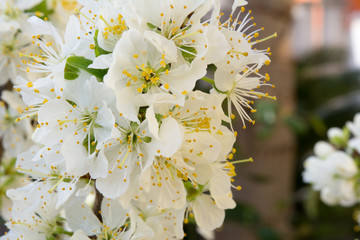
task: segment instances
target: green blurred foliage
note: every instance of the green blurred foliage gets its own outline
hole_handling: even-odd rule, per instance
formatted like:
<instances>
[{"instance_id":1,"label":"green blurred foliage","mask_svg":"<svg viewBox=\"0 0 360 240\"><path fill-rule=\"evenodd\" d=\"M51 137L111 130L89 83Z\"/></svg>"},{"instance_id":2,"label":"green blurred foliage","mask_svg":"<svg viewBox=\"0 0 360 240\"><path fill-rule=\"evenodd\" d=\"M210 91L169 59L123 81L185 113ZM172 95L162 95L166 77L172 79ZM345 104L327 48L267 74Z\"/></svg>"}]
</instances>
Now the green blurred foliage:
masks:
<instances>
[{"instance_id":1,"label":"green blurred foliage","mask_svg":"<svg viewBox=\"0 0 360 240\"><path fill-rule=\"evenodd\" d=\"M30 9L25 12L27 12L31 14L33 14L43 19L48 18L54 12L53 10L48 8L47 4L47 0L44 0L37 5Z\"/></svg>"},{"instance_id":2,"label":"green blurred foliage","mask_svg":"<svg viewBox=\"0 0 360 240\"><path fill-rule=\"evenodd\" d=\"M278 233L269 226L262 222L261 218L257 210L250 205L238 202L237 201L237 205L234 209L226 210L226 214L225 225L231 222L239 223L243 227L250 229L254 232L258 240L279 240L281 239ZM198 235L196 231L195 222L190 221L190 224L185 224L185 231L187 235L185 240L199 240L204 239Z\"/></svg>"},{"instance_id":3,"label":"green blurred foliage","mask_svg":"<svg viewBox=\"0 0 360 240\"><path fill-rule=\"evenodd\" d=\"M356 223L352 217L354 208L333 207L327 206L320 201L319 193L312 191L311 187L302 182L303 161L312 154L314 144L318 141L323 140L327 141L326 132L331 127L338 127L342 128L348 121L352 120L355 114L360 111L360 98L357 97L360 90L360 70L350 70L346 67L348 58L345 50L341 49L322 49L304 58L297 63L296 73L297 81L297 109L293 116L286 120L289 126L293 129L296 134L298 143L297 154L298 159L296 169L296 192L294 196L295 202L295 210L293 220L293 224L295 232L295 239L302 240L333 240L354 239L360 237L359 233L354 231L354 227Z\"/></svg>"}]
</instances>

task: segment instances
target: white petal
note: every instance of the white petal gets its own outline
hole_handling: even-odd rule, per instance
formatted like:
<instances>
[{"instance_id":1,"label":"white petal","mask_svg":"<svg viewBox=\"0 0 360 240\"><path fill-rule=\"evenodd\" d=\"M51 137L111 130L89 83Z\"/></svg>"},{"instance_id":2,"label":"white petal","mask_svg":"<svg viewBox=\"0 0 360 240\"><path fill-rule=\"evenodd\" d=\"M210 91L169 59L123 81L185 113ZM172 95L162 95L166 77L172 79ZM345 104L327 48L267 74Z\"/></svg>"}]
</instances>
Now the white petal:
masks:
<instances>
[{"instance_id":1,"label":"white petal","mask_svg":"<svg viewBox=\"0 0 360 240\"><path fill-rule=\"evenodd\" d=\"M77 176L82 176L88 173L91 167L92 161L94 157L94 154L88 156L88 153L82 143L83 143L83 138L73 135L74 136L69 136L64 142L62 148L62 153L66 160L66 168L70 175L71 174Z\"/></svg>"},{"instance_id":2,"label":"white petal","mask_svg":"<svg viewBox=\"0 0 360 240\"><path fill-rule=\"evenodd\" d=\"M207 65L204 61L200 60L194 60L191 65L184 64L175 68L171 71L170 71L168 75L162 75L162 82L169 84L169 89L177 94L181 94L185 91L190 92L195 87L196 81L200 79L206 75L206 71Z\"/></svg>"},{"instance_id":3,"label":"white petal","mask_svg":"<svg viewBox=\"0 0 360 240\"><path fill-rule=\"evenodd\" d=\"M72 17L71 15L67 24L65 35L64 37L65 41L65 48L67 48L62 50L66 52L65 53L67 56L70 52L71 54L71 49L74 49L80 42L78 38L80 34L81 33L79 20L73 15Z\"/></svg>"},{"instance_id":4,"label":"white petal","mask_svg":"<svg viewBox=\"0 0 360 240\"><path fill-rule=\"evenodd\" d=\"M66 216L67 222L70 228L74 231L76 231L80 229L84 231L84 233L88 236L92 236L100 232L101 226L101 224L99 220L94 214L91 209L87 204L78 202L66 208Z\"/></svg>"},{"instance_id":5,"label":"white petal","mask_svg":"<svg viewBox=\"0 0 360 240\"><path fill-rule=\"evenodd\" d=\"M152 150L156 151L160 150L160 154L165 157L170 157L176 152L177 152L181 145L183 141L183 136L184 134L178 123L174 118L170 117L163 119L160 129L159 134L159 141L157 142L154 141L154 149Z\"/></svg>"},{"instance_id":6,"label":"white petal","mask_svg":"<svg viewBox=\"0 0 360 240\"><path fill-rule=\"evenodd\" d=\"M148 40L157 48L159 52L165 54L165 59L168 61L172 62L176 62L177 60L177 48L174 42L174 41L166 39L165 37L155 32L151 31L145 31L144 33L144 37Z\"/></svg>"},{"instance_id":7,"label":"white petal","mask_svg":"<svg viewBox=\"0 0 360 240\"><path fill-rule=\"evenodd\" d=\"M22 10L26 10L31 8L35 6L41 2L43 1L41 0L17 0L16 3L16 7L17 7Z\"/></svg>"},{"instance_id":8,"label":"white petal","mask_svg":"<svg viewBox=\"0 0 360 240\"><path fill-rule=\"evenodd\" d=\"M230 47L224 35L217 28L217 27L211 25L208 29L206 34L209 41L207 54L204 57L206 62L209 64L220 61L224 58L227 52L229 51Z\"/></svg>"},{"instance_id":9,"label":"white petal","mask_svg":"<svg viewBox=\"0 0 360 240\"><path fill-rule=\"evenodd\" d=\"M137 180L131 174L133 170L133 165L137 163L135 163L136 156L132 153L128 153L124 152L119 156L118 154L110 158L114 160L109 164L111 167L114 166L110 173L107 174L106 178L98 178L96 182L96 186L99 191L106 197L110 198L114 198L122 196L127 190L131 182ZM125 160L121 168L118 167L117 159L121 161ZM124 168L126 164L127 168Z\"/></svg>"},{"instance_id":10,"label":"white petal","mask_svg":"<svg viewBox=\"0 0 360 240\"><path fill-rule=\"evenodd\" d=\"M221 226L223 223L225 217L225 213L224 210L218 208L217 206L210 197L211 196L205 195L199 195L193 202L193 209L196 222L199 227L209 231L213 230Z\"/></svg>"},{"instance_id":11,"label":"white petal","mask_svg":"<svg viewBox=\"0 0 360 240\"><path fill-rule=\"evenodd\" d=\"M110 68L110 66L113 60L113 54L111 53L109 54L104 54L99 56L95 58L92 64L88 66L88 68L99 69L106 69Z\"/></svg>"},{"instance_id":12,"label":"white petal","mask_svg":"<svg viewBox=\"0 0 360 240\"><path fill-rule=\"evenodd\" d=\"M242 6L244 6L248 4L249 3L245 0L234 0L233 6L232 7L232 11L235 11L237 7Z\"/></svg>"},{"instance_id":13,"label":"white petal","mask_svg":"<svg viewBox=\"0 0 360 240\"><path fill-rule=\"evenodd\" d=\"M74 192L76 189L76 188L75 184L71 183L61 182L58 186L57 188L58 192L58 200L56 205L56 209L59 209L70 197Z\"/></svg>"},{"instance_id":14,"label":"white petal","mask_svg":"<svg viewBox=\"0 0 360 240\"><path fill-rule=\"evenodd\" d=\"M115 123L115 118L113 114L109 108L105 105L101 107L97 114L97 117L95 123L99 126L94 128L94 133L96 141L101 142L102 142L110 138L111 132L113 127Z\"/></svg>"},{"instance_id":15,"label":"white petal","mask_svg":"<svg viewBox=\"0 0 360 240\"><path fill-rule=\"evenodd\" d=\"M100 151L100 152L97 157L94 157L94 159L92 163L89 171L92 178L96 179L102 177L102 178L107 176L108 172L108 161L104 155L104 151Z\"/></svg>"},{"instance_id":16,"label":"white petal","mask_svg":"<svg viewBox=\"0 0 360 240\"><path fill-rule=\"evenodd\" d=\"M50 101L45 104L39 109L38 114L38 122L42 127L36 129L33 135L33 139L37 142L41 143L45 145L50 146L55 145L59 143L61 139L65 139L67 136L73 132L73 124L70 122L67 127L63 127L59 124L58 120L65 120L69 113L73 109L71 105L64 100L60 99L60 100L55 99L55 100ZM48 125L44 124L48 122Z\"/></svg>"},{"instance_id":17,"label":"white petal","mask_svg":"<svg viewBox=\"0 0 360 240\"><path fill-rule=\"evenodd\" d=\"M232 90L235 84L235 79L236 75L230 73L230 71L224 70L220 68L218 68L215 72L214 77L215 85L217 89L224 92Z\"/></svg>"},{"instance_id":18,"label":"white petal","mask_svg":"<svg viewBox=\"0 0 360 240\"><path fill-rule=\"evenodd\" d=\"M70 240L92 240L81 230L77 230L71 238Z\"/></svg>"},{"instance_id":19,"label":"white petal","mask_svg":"<svg viewBox=\"0 0 360 240\"><path fill-rule=\"evenodd\" d=\"M210 181L210 192L212 197L215 201L217 206L221 209L230 209L235 208L236 204L232 197L231 189L231 185L230 178L226 172L221 169L217 169L214 171L214 175Z\"/></svg>"},{"instance_id":20,"label":"white petal","mask_svg":"<svg viewBox=\"0 0 360 240\"><path fill-rule=\"evenodd\" d=\"M131 87L127 87L120 90L116 93L117 95L117 108L118 110L123 116L131 121L135 122L139 122L138 116L137 116L139 108L139 106L136 101L136 96L138 93L136 89Z\"/></svg>"},{"instance_id":21,"label":"white petal","mask_svg":"<svg viewBox=\"0 0 360 240\"><path fill-rule=\"evenodd\" d=\"M334 147L330 144L324 141L320 141L316 143L314 147L314 151L315 155L316 155L321 158L325 158L327 157L335 151Z\"/></svg>"},{"instance_id":22,"label":"white petal","mask_svg":"<svg viewBox=\"0 0 360 240\"><path fill-rule=\"evenodd\" d=\"M101 214L103 219L103 223L112 229L114 229L124 225L127 218L127 215L129 211L123 208L120 203L116 200L108 199L103 199L101 206Z\"/></svg>"},{"instance_id":23,"label":"white petal","mask_svg":"<svg viewBox=\"0 0 360 240\"><path fill-rule=\"evenodd\" d=\"M156 117L153 106L152 104L147 110L146 113L146 118L148 121L148 126L151 133L157 139L159 139L159 124L156 118Z\"/></svg>"},{"instance_id":24,"label":"white petal","mask_svg":"<svg viewBox=\"0 0 360 240\"><path fill-rule=\"evenodd\" d=\"M34 30L34 35L38 35L38 34L42 35L44 34L52 36L55 40L58 45L63 46L63 42L62 39L57 30L51 23L43 21L43 20L37 17L33 16L26 20L31 24L33 25L35 32Z\"/></svg>"}]
</instances>

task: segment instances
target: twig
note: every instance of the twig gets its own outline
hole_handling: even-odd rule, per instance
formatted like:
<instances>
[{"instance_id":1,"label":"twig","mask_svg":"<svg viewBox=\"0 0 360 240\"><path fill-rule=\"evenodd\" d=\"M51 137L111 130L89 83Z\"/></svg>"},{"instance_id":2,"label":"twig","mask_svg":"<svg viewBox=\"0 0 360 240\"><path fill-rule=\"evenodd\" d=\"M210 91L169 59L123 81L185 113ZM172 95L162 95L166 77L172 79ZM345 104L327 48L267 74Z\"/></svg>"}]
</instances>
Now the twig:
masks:
<instances>
[{"instance_id":1,"label":"twig","mask_svg":"<svg viewBox=\"0 0 360 240\"><path fill-rule=\"evenodd\" d=\"M97 188L96 191L96 196L94 204L92 209L94 213L101 222L102 222L102 217L100 212L101 208L101 204L104 197L103 196L98 190Z\"/></svg>"}]
</instances>

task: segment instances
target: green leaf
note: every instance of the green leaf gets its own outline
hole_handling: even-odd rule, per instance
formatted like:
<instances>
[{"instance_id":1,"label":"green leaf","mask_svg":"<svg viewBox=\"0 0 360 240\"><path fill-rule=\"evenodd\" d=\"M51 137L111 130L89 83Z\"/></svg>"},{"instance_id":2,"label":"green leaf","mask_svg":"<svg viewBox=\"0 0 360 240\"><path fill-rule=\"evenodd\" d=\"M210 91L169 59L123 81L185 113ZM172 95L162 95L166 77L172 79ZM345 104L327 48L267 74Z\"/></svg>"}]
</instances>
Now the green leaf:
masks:
<instances>
[{"instance_id":1,"label":"green leaf","mask_svg":"<svg viewBox=\"0 0 360 240\"><path fill-rule=\"evenodd\" d=\"M89 151L89 147L90 145L90 154L94 153L95 149L96 151L97 142L95 142L95 138L92 134L90 137L90 139L88 139L88 137L85 137L83 141L83 146L87 149L85 150ZM90 144L89 145L89 140L90 140ZM93 143L95 144L92 144Z\"/></svg>"},{"instance_id":2,"label":"green leaf","mask_svg":"<svg viewBox=\"0 0 360 240\"><path fill-rule=\"evenodd\" d=\"M258 210L257 210L252 206L248 204L242 203L237 202L237 204L235 208L226 210L226 214L227 218L226 219L227 222L234 222L239 223L245 226L253 226L259 223L260 223L261 219Z\"/></svg>"},{"instance_id":3,"label":"green leaf","mask_svg":"<svg viewBox=\"0 0 360 240\"><path fill-rule=\"evenodd\" d=\"M95 32L94 40L95 46L95 56L97 57L101 55L109 54L111 53L101 48L98 43L98 34L99 30L97 29Z\"/></svg>"},{"instance_id":4,"label":"green leaf","mask_svg":"<svg viewBox=\"0 0 360 240\"><path fill-rule=\"evenodd\" d=\"M281 238L277 232L273 229L269 227L263 226L265 227L260 227L257 231L258 239L263 240L281 240Z\"/></svg>"},{"instance_id":5,"label":"green leaf","mask_svg":"<svg viewBox=\"0 0 360 240\"><path fill-rule=\"evenodd\" d=\"M137 131L136 130L139 126L139 124L135 122L131 122L130 125L133 132Z\"/></svg>"},{"instance_id":6,"label":"green leaf","mask_svg":"<svg viewBox=\"0 0 360 240\"><path fill-rule=\"evenodd\" d=\"M301 117L294 115L288 115L290 116L286 116L284 120L287 125L296 133L300 135L301 134L305 134L308 129L307 130L307 125L305 121Z\"/></svg>"},{"instance_id":7,"label":"green leaf","mask_svg":"<svg viewBox=\"0 0 360 240\"><path fill-rule=\"evenodd\" d=\"M79 68L72 66L74 65L66 64L65 67L64 74L64 78L67 80L74 80L78 78L79 76L80 71Z\"/></svg>"},{"instance_id":8,"label":"green leaf","mask_svg":"<svg viewBox=\"0 0 360 240\"><path fill-rule=\"evenodd\" d=\"M182 56L183 56L185 60L191 63L196 57L197 52L195 48L193 47L182 46L181 49L184 50L180 52L182 52Z\"/></svg>"},{"instance_id":9,"label":"green leaf","mask_svg":"<svg viewBox=\"0 0 360 240\"><path fill-rule=\"evenodd\" d=\"M37 5L32 8L25 11L25 12L30 13L41 13L41 15L35 15L43 19L45 18L49 18L49 14L50 16L53 12L53 10L49 9L48 9L47 5L46 0L44 0Z\"/></svg>"},{"instance_id":10,"label":"green leaf","mask_svg":"<svg viewBox=\"0 0 360 240\"><path fill-rule=\"evenodd\" d=\"M200 186L196 187L194 187L193 183L189 181L185 182L184 181L184 185L186 189L187 193L187 201L189 201L190 202L195 200L197 196L199 196L202 192L204 185L203 187L202 185L200 190Z\"/></svg>"},{"instance_id":11,"label":"green leaf","mask_svg":"<svg viewBox=\"0 0 360 240\"><path fill-rule=\"evenodd\" d=\"M155 117L159 125L161 125L163 117L163 115L157 113L156 112Z\"/></svg>"},{"instance_id":12,"label":"green leaf","mask_svg":"<svg viewBox=\"0 0 360 240\"><path fill-rule=\"evenodd\" d=\"M158 27L148 22L147 25L150 29L154 30L158 30Z\"/></svg>"},{"instance_id":13,"label":"green leaf","mask_svg":"<svg viewBox=\"0 0 360 240\"><path fill-rule=\"evenodd\" d=\"M143 137L142 140L142 141L146 143L150 143L152 139L153 138L146 136L147 137Z\"/></svg>"},{"instance_id":14,"label":"green leaf","mask_svg":"<svg viewBox=\"0 0 360 240\"><path fill-rule=\"evenodd\" d=\"M88 68L89 65L93 63L94 62L90 60L80 56L72 56L67 59L67 60L65 68L65 72L64 77L67 80L74 80L78 78L79 76L80 70L82 70L98 78L98 80L103 81L104 76L108 73L108 69L96 69Z\"/></svg>"}]
</instances>

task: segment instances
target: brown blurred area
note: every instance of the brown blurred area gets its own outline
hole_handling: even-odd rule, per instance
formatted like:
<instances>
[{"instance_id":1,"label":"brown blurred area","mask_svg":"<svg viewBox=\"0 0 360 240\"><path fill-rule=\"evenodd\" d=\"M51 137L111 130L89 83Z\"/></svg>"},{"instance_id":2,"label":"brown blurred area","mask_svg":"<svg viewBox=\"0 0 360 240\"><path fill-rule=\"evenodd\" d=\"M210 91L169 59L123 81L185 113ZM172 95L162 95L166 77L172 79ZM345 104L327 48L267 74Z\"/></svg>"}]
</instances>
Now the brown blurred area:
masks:
<instances>
[{"instance_id":1,"label":"brown blurred area","mask_svg":"<svg viewBox=\"0 0 360 240\"><path fill-rule=\"evenodd\" d=\"M237 165L237 177L236 182L242 186L242 190L235 193L235 198L240 202L249 204L257 209L261 217L261 221L279 231L283 239L292 239L290 222L291 212L291 200L293 189L293 178L296 146L293 133L279 120L272 134L267 140L259 140L255 135L257 124L250 126L245 130L239 125L237 130L239 134L237 148L243 158L252 157L255 162ZM257 26L266 28L261 34L262 38L269 36L276 32L279 37L267 41L256 47L263 50L271 46L271 64L261 71L270 73L272 83L276 85L275 89L268 89L271 95L276 95L280 115L286 115L291 114L294 108L294 76L291 52L291 29L292 19L291 14L292 0L250 0L246 10L252 10ZM245 226L233 223L226 223L222 229L217 232L217 239L226 239L233 240L242 239L247 240L258 239L253 231ZM230 5L233 1L223 1ZM261 179L268 179L265 181L258 181Z\"/></svg>"},{"instance_id":2,"label":"brown blurred area","mask_svg":"<svg viewBox=\"0 0 360 240\"><path fill-rule=\"evenodd\" d=\"M298 231L292 222L295 212L296 191L296 172L302 171L299 162L298 150L299 142L295 132L291 130L283 119L295 114L298 99L297 92L298 83L295 63L322 49L341 49L347 52L347 58L340 63L326 63L307 72L310 76L336 75L352 69L360 69L360 0L248 0L247 10L252 10L257 26L266 28L259 36L266 37L276 32L279 37L267 41L257 48L264 49L271 46L271 65L261 70L270 74L272 83L276 85L276 89L272 89L268 92L277 97L276 121L270 135L262 139L257 136L261 123L243 130L241 124L236 128L239 133L237 148L240 153L237 157L244 158L253 157L254 163L240 164L236 166L238 175L235 183L242 185L242 190L235 193L235 197L238 202L247 204L255 209L260 217L259 222L271 228L278 234L278 238L261 238L253 226L234 222L227 222L217 233L217 239L240 240L271 239L298 239L294 232ZM232 0L222 0L227 9L231 9ZM343 239L343 238L317 238L315 239ZM225 8L223 12L230 12Z\"/></svg>"}]
</instances>

